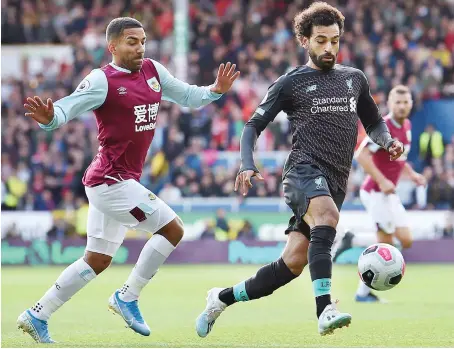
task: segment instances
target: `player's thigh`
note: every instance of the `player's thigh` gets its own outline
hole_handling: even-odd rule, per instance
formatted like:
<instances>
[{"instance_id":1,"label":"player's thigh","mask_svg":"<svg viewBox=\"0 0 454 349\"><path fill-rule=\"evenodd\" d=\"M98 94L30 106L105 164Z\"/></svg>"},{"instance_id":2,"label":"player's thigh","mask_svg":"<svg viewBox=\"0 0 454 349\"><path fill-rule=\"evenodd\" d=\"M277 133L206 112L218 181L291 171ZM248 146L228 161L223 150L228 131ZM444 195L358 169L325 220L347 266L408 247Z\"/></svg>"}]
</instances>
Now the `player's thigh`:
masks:
<instances>
[{"instance_id":1,"label":"player's thigh","mask_svg":"<svg viewBox=\"0 0 454 349\"><path fill-rule=\"evenodd\" d=\"M286 203L293 211L295 218L295 223L298 227L304 221L311 227L316 225L325 223L334 219L336 224L338 219L339 213L336 205L333 200L325 177L317 167L309 164L298 164L288 171L284 177L283 184L284 198Z\"/></svg>"},{"instance_id":2,"label":"player's thigh","mask_svg":"<svg viewBox=\"0 0 454 349\"><path fill-rule=\"evenodd\" d=\"M288 239L286 245L282 254L282 258L287 266L291 270L294 275L300 275L304 268L308 263L308 259L307 255L309 244L309 239L299 231L291 231L288 235Z\"/></svg>"},{"instance_id":3,"label":"player's thigh","mask_svg":"<svg viewBox=\"0 0 454 349\"><path fill-rule=\"evenodd\" d=\"M93 204L89 204L87 223L87 244L86 251L93 252L113 257L122 243L126 234L127 228L113 218L105 214L96 208Z\"/></svg>"},{"instance_id":4,"label":"player's thigh","mask_svg":"<svg viewBox=\"0 0 454 349\"><path fill-rule=\"evenodd\" d=\"M367 212L374 222L379 230L386 234L393 234L395 230L395 217L392 210L391 202L389 197L390 196L380 192L367 192L361 189L360 194L361 200Z\"/></svg>"},{"instance_id":5,"label":"player's thigh","mask_svg":"<svg viewBox=\"0 0 454 349\"><path fill-rule=\"evenodd\" d=\"M176 213L165 203L153 193L136 181L132 180L128 180L108 186L105 184L92 188L86 188L87 197L100 211L112 217L123 225L130 228L143 231L150 233L154 233L158 231L177 217Z\"/></svg>"}]
</instances>

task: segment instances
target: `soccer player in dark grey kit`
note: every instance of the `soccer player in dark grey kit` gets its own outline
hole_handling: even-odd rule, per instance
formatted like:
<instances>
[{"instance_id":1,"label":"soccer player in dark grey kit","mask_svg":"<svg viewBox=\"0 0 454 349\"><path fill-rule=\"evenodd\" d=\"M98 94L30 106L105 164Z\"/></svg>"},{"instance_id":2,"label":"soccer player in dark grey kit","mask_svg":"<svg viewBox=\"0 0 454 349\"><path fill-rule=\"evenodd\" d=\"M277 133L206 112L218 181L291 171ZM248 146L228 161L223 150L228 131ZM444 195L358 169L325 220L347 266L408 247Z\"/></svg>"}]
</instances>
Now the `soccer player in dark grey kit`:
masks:
<instances>
[{"instance_id":1,"label":"soccer player in dark grey kit","mask_svg":"<svg viewBox=\"0 0 454 349\"><path fill-rule=\"evenodd\" d=\"M260 268L254 276L230 288L214 288L208 292L206 308L196 321L196 331L201 338L207 336L222 311L236 302L253 300L269 295L301 274L308 263L315 296L319 333L323 335L330 334L336 329L351 324L351 314L339 312L331 301L331 284L332 268L331 249L336 233L340 210L345 197L347 182L357 139L357 121L359 117L371 140L389 152L391 160L395 160L404 152L402 143L392 138L375 102L371 97L368 82L363 72L354 68L336 64L340 38L344 27L344 17L339 10L323 2L316 2L295 17L294 28L297 40L309 52L309 59L306 65L300 66L276 80L271 86L262 102L245 126L241 140L241 154L242 164L236 180L235 189L246 195L251 185L251 177L264 180L253 161L253 150L258 136L282 109L288 114L292 133L292 148L285 165L283 175L284 199L294 213L287 229L288 241L281 257L276 261Z\"/></svg>"}]
</instances>

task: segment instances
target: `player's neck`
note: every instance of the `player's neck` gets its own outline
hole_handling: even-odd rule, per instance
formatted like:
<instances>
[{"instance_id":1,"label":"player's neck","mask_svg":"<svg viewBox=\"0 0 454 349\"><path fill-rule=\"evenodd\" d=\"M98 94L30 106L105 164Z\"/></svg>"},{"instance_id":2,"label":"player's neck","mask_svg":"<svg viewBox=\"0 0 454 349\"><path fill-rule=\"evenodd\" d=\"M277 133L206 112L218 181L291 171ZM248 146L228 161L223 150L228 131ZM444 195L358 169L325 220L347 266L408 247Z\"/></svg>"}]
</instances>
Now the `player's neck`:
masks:
<instances>
[{"instance_id":1,"label":"player's neck","mask_svg":"<svg viewBox=\"0 0 454 349\"><path fill-rule=\"evenodd\" d=\"M322 71L327 72L332 70L334 68L328 69L330 70L325 70L319 67L309 58L308 63L307 61L306 66L308 66L308 67L318 71Z\"/></svg>"},{"instance_id":2,"label":"player's neck","mask_svg":"<svg viewBox=\"0 0 454 349\"><path fill-rule=\"evenodd\" d=\"M308 62L306 63L306 67L307 66L313 69L321 71L322 69L316 65L315 65L313 61L309 58Z\"/></svg>"},{"instance_id":3,"label":"player's neck","mask_svg":"<svg viewBox=\"0 0 454 349\"><path fill-rule=\"evenodd\" d=\"M393 116L395 115L391 115L391 119L394 123L397 126L402 127L405 121L405 119L397 119Z\"/></svg>"},{"instance_id":4,"label":"player's neck","mask_svg":"<svg viewBox=\"0 0 454 349\"><path fill-rule=\"evenodd\" d=\"M131 73L131 70L130 70L126 67L120 62L116 60L114 59L116 58L113 58L111 64L115 68L119 68L118 70L124 71L130 73Z\"/></svg>"}]
</instances>

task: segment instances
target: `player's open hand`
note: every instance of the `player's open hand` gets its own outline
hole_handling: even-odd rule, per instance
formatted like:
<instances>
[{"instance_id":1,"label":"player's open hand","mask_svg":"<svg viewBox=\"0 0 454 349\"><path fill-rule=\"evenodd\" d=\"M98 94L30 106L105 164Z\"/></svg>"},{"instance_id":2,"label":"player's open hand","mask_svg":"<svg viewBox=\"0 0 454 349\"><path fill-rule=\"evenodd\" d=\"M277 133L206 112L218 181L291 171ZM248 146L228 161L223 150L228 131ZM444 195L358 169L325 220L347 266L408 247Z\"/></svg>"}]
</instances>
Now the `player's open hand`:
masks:
<instances>
[{"instance_id":1,"label":"player's open hand","mask_svg":"<svg viewBox=\"0 0 454 349\"><path fill-rule=\"evenodd\" d=\"M424 186L424 188L427 184L427 180L426 177L418 173L414 173L411 178L414 183L418 186Z\"/></svg>"},{"instance_id":2,"label":"player's open hand","mask_svg":"<svg viewBox=\"0 0 454 349\"><path fill-rule=\"evenodd\" d=\"M50 123L54 116L54 109L52 100L49 97L47 100L47 104L44 104L40 97L34 95L34 98L28 97L27 100L28 103L25 103L24 106L29 112L24 115L32 118L39 123L46 125Z\"/></svg>"},{"instance_id":3,"label":"player's open hand","mask_svg":"<svg viewBox=\"0 0 454 349\"><path fill-rule=\"evenodd\" d=\"M246 196L250 188L252 188L251 177L255 177L260 181L264 181L264 179L260 173L252 170L246 170L241 172L236 177L234 190L238 192L238 188L243 195L244 196Z\"/></svg>"},{"instance_id":4,"label":"player's open hand","mask_svg":"<svg viewBox=\"0 0 454 349\"><path fill-rule=\"evenodd\" d=\"M215 83L212 86L210 90L216 93L222 94L228 91L231 87L233 83L240 75L240 71L235 72L236 64L231 64L229 61L226 65L222 64L220 65Z\"/></svg>"},{"instance_id":5,"label":"player's open hand","mask_svg":"<svg viewBox=\"0 0 454 349\"><path fill-rule=\"evenodd\" d=\"M384 180L379 182L378 184L381 191L383 193L386 195L387 195L395 193L396 189L396 188L392 181L389 180L385 178Z\"/></svg>"},{"instance_id":6,"label":"player's open hand","mask_svg":"<svg viewBox=\"0 0 454 349\"><path fill-rule=\"evenodd\" d=\"M393 144L388 148L388 151L390 155L390 160L393 161L397 159L403 154L404 150L404 148L403 143L397 140L395 140Z\"/></svg>"}]
</instances>

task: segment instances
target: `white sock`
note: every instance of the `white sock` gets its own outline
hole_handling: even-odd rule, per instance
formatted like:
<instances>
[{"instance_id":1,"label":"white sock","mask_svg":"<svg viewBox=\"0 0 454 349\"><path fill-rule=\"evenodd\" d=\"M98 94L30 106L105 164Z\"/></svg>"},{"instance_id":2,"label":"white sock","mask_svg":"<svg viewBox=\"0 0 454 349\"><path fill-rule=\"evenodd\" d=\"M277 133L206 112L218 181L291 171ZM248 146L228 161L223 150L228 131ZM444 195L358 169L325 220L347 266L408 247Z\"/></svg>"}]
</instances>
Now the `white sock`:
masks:
<instances>
[{"instance_id":1,"label":"white sock","mask_svg":"<svg viewBox=\"0 0 454 349\"><path fill-rule=\"evenodd\" d=\"M90 281L96 277L95 273L89 265L81 258L80 258L64 270L60 275L54 284L45 294L30 310L31 314L35 317L42 320L48 320L50 316Z\"/></svg>"},{"instance_id":2,"label":"white sock","mask_svg":"<svg viewBox=\"0 0 454 349\"><path fill-rule=\"evenodd\" d=\"M166 238L156 233L145 245L141 252L141 253L135 266L122 288L121 288L119 296L121 300L128 302L137 300L141 291L148 283L175 248Z\"/></svg>"},{"instance_id":3,"label":"white sock","mask_svg":"<svg viewBox=\"0 0 454 349\"><path fill-rule=\"evenodd\" d=\"M364 297L368 295L371 289L360 280L359 283L359 285L356 294L359 296Z\"/></svg>"},{"instance_id":4,"label":"white sock","mask_svg":"<svg viewBox=\"0 0 454 349\"><path fill-rule=\"evenodd\" d=\"M363 234L355 235L352 241L352 246L355 247L361 247L366 248L374 244L379 243L377 236L375 234L371 234L367 233L369 234ZM401 244L399 240L394 237L393 236L393 241L392 245L396 247L397 249L402 250Z\"/></svg>"},{"instance_id":5,"label":"white sock","mask_svg":"<svg viewBox=\"0 0 454 349\"><path fill-rule=\"evenodd\" d=\"M375 233L364 233L360 234L355 234L355 235L352 241L352 246L355 247L362 247L366 248L373 244L378 243L377 237Z\"/></svg>"}]
</instances>

